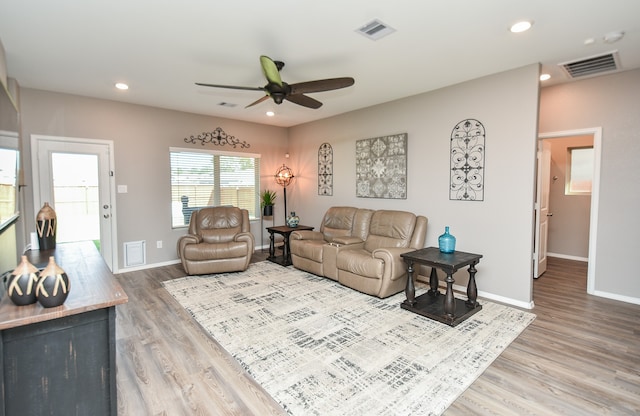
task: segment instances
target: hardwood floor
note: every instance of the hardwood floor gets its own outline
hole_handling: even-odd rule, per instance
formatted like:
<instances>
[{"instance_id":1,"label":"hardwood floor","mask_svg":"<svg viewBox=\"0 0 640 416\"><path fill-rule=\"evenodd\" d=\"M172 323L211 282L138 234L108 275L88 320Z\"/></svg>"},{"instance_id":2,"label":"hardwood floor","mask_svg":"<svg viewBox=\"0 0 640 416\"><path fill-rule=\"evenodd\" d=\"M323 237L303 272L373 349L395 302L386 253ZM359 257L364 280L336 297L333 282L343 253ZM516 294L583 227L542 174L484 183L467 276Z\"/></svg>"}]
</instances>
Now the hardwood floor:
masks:
<instances>
[{"instance_id":1,"label":"hardwood floor","mask_svg":"<svg viewBox=\"0 0 640 416\"><path fill-rule=\"evenodd\" d=\"M444 415L611 415L640 414L640 306L586 295L586 263L560 259L550 259L547 272L534 283L535 320L472 385L454 402ZM226 352L210 339L162 287L161 282L186 275L179 264L157 268L121 274L117 278L130 298L128 304L117 307L117 374L119 415L282 415L286 414L275 401L262 390ZM266 255L258 252L253 261L262 260Z\"/></svg>"}]
</instances>

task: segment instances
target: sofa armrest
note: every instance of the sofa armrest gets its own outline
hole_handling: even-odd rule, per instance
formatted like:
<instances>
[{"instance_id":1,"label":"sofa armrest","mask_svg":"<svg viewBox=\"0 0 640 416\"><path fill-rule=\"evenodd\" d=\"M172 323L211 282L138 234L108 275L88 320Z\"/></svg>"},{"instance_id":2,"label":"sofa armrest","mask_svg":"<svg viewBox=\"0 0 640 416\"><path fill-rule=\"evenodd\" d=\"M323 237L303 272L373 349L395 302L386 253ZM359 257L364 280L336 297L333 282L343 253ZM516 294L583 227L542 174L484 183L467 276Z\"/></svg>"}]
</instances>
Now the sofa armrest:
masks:
<instances>
[{"instance_id":1,"label":"sofa armrest","mask_svg":"<svg viewBox=\"0 0 640 416\"><path fill-rule=\"evenodd\" d=\"M378 248L371 253L373 257L383 260L388 267L389 274L388 274L391 280L396 280L402 277L407 273L406 264L400 255L415 250L412 248L404 248L390 247L388 248Z\"/></svg>"},{"instance_id":2,"label":"sofa armrest","mask_svg":"<svg viewBox=\"0 0 640 416\"><path fill-rule=\"evenodd\" d=\"M324 240L324 236L321 232L317 231L305 230L296 230L291 233L289 239L292 240Z\"/></svg>"},{"instance_id":3,"label":"sofa armrest","mask_svg":"<svg viewBox=\"0 0 640 416\"><path fill-rule=\"evenodd\" d=\"M251 232L240 232L234 236L234 241L242 241L250 243L254 243L254 238Z\"/></svg>"},{"instance_id":4,"label":"sofa armrest","mask_svg":"<svg viewBox=\"0 0 640 416\"><path fill-rule=\"evenodd\" d=\"M202 240L201 236L191 234L187 234L180 237L177 242L177 253L179 258L182 259L183 257L182 255L186 246L192 244L199 244Z\"/></svg>"},{"instance_id":5,"label":"sofa armrest","mask_svg":"<svg viewBox=\"0 0 640 416\"><path fill-rule=\"evenodd\" d=\"M351 245L356 244L363 243L363 240L358 237L348 236L338 236L340 237L335 237L331 243L331 244L340 246L345 245Z\"/></svg>"}]
</instances>

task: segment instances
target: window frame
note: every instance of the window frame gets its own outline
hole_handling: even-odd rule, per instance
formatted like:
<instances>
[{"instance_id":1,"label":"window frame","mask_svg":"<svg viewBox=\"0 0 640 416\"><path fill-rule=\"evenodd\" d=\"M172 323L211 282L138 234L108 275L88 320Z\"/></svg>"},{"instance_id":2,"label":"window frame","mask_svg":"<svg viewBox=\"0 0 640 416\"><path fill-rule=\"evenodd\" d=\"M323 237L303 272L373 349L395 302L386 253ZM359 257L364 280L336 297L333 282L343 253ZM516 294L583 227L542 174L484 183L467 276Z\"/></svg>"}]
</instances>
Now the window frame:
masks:
<instances>
[{"instance_id":1,"label":"window frame","mask_svg":"<svg viewBox=\"0 0 640 416\"><path fill-rule=\"evenodd\" d=\"M565 182L565 195L579 195L588 196L592 194L593 184L593 173L595 164L594 157L594 148L591 144L586 146L577 146L567 147L566 165ZM579 190L575 190L573 186L573 171L575 167L573 163L574 158L573 153L575 151L579 151L581 150L591 150L591 156L590 183L589 189L581 191Z\"/></svg>"},{"instance_id":2,"label":"window frame","mask_svg":"<svg viewBox=\"0 0 640 416\"><path fill-rule=\"evenodd\" d=\"M173 179L173 168L172 155L175 153L183 153L204 154L212 156L214 161L213 170L214 179L213 182L214 189L220 190L221 180L221 171L219 163L215 163L216 159L224 156L251 159L254 161L254 201L253 212L253 216L250 208L249 211L250 220L255 220L259 218L260 208L260 168L261 154L242 152L227 151L212 149L198 149L175 147L169 147L169 162L171 206L171 229L182 229L190 227L187 220L184 225L174 224L174 204L181 203L180 201L174 201ZM215 199L214 203L220 204L220 194L211 192Z\"/></svg>"}]
</instances>

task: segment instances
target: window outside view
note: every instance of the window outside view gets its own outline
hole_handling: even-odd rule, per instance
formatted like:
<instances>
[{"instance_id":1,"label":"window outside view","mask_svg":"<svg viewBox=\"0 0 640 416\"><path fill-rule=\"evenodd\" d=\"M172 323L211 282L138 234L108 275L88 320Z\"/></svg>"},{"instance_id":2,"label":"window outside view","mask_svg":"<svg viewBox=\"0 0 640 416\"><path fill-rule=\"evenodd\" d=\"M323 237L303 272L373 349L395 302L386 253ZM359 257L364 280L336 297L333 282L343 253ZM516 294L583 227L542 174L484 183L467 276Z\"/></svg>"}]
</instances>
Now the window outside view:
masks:
<instances>
[{"instance_id":1,"label":"window outside view","mask_svg":"<svg viewBox=\"0 0 640 416\"><path fill-rule=\"evenodd\" d=\"M171 164L172 222L172 227L183 227L188 225L192 211L205 206L216 206L229 205L248 210L250 219L256 218L259 211L259 157L248 157L244 155L232 155L228 153L214 152L196 152L172 150L170 154Z\"/></svg>"},{"instance_id":2,"label":"window outside view","mask_svg":"<svg viewBox=\"0 0 640 416\"><path fill-rule=\"evenodd\" d=\"M98 155L59 153L52 153L52 166L54 197L53 206L56 212L57 220L57 229L56 242L67 242L91 240L99 242L100 238L100 221L98 175Z\"/></svg>"}]
</instances>

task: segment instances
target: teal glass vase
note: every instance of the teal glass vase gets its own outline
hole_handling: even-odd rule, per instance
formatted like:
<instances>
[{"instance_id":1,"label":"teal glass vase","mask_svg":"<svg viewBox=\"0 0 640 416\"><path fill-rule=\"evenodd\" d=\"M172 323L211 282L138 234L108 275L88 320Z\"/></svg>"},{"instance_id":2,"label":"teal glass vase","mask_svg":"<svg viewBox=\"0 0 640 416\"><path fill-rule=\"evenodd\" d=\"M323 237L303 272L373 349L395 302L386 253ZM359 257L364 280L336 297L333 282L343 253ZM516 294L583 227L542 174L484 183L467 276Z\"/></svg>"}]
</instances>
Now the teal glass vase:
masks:
<instances>
[{"instance_id":1,"label":"teal glass vase","mask_svg":"<svg viewBox=\"0 0 640 416\"><path fill-rule=\"evenodd\" d=\"M446 226L444 234L440 235L438 239L439 247L440 252L445 253L452 253L455 251L456 239L453 235L450 234L449 230L449 226Z\"/></svg>"}]
</instances>

